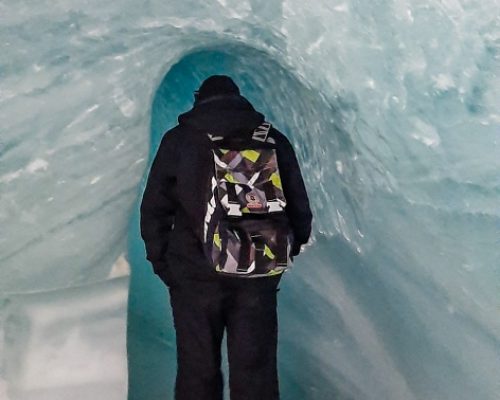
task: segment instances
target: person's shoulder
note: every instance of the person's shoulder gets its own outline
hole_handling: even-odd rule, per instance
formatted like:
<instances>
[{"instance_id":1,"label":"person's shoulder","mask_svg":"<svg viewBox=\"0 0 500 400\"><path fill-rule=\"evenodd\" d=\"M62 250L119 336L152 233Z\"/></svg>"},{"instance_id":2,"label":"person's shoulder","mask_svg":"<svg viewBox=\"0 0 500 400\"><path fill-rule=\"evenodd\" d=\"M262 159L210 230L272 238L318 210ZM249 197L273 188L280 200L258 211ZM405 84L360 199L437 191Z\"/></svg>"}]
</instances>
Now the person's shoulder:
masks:
<instances>
[{"instance_id":1,"label":"person's shoulder","mask_svg":"<svg viewBox=\"0 0 500 400\"><path fill-rule=\"evenodd\" d=\"M288 137L283 133L271 124L271 127L269 133L271 137L275 139L277 146L287 146L285 147L291 146L291 143Z\"/></svg>"},{"instance_id":2,"label":"person's shoulder","mask_svg":"<svg viewBox=\"0 0 500 400\"><path fill-rule=\"evenodd\" d=\"M181 125L177 125L167 130L163 135L164 137L168 136L172 136L176 137L181 133L182 129Z\"/></svg>"},{"instance_id":3,"label":"person's shoulder","mask_svg":"<svg viewBox=\"0 0 500 400\"><path fill-rule=\"evenodd\" d=\"M163 133L161 141L162 144L166 144L171 145L177 142L181 134L182 129L180 125L177 125L169 129Z\"/></svg>"}]
</instances>

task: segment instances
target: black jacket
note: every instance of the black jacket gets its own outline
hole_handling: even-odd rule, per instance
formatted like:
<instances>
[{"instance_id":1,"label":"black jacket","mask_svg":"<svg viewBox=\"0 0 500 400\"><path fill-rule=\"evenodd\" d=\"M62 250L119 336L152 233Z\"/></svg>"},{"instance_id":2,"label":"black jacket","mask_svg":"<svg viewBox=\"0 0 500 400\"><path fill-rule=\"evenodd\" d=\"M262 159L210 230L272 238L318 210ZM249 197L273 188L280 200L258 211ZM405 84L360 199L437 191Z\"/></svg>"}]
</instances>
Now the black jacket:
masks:
<instances>
[{"instance_id":1,"label":"black jacket","mask_svg":"<svg viewBox=\"0 0 500 400\"><path fill-rule=\"evenodd\" d=\"M154 272L169 286L185 279L210 280L225 278L210 268L205 258L200 238L206 209L203 191L210 176L212 162L207 132L222 136L241 135L252 135L254 129L264 121L264 116L260 113L242 96L226 96L211 97L203 101L197 101L191 110L179 116L178 125L165 133L151 167L140 208L140 221L141 235L145 243L147 259L152 263ZM268 135L276 140L278 164L285 197L287 201L286 212L289 217L295 238L293 255L299 254L301 245L308 242L311 231L312 216L306 191L299 166L292 146L286 137L275 128L271 128ZM272 279L279 280L282 274L263 279Z\"/></svg>"}]
</instances>

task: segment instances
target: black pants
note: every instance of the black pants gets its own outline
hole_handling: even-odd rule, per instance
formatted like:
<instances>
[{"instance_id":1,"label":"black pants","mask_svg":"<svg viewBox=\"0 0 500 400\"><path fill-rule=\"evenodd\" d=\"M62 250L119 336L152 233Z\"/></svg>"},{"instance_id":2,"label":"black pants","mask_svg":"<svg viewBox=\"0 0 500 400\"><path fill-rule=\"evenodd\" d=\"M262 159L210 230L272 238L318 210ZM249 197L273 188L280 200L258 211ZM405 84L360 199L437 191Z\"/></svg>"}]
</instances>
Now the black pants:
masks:
<instances>
[{"instance_id":1,"label":"black pants","mask_svg":"<svg viewBox=\"0 0 500 400\"><path fill-rule=\"evenodd\" d=\"M229 387L231 400L279 400L279 389L277 367L277 296L279 279L259 278L250 279L231 278L215 282L200 282L194 281L169 288L170 297L176 333L177 353L177 373L175 385L175 400L223 400L223 377L221 369L221 347L224 331L226 327L229 369Z\"/></svg>"}]
</instances>

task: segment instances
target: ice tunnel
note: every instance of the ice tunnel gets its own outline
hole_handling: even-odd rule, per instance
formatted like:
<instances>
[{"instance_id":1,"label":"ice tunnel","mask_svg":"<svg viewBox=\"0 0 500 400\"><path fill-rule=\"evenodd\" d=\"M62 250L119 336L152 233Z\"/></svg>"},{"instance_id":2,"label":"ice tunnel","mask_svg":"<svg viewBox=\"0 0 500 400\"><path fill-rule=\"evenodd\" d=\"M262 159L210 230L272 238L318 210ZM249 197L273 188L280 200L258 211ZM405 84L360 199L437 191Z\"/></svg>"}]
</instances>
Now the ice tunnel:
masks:
<instances>
[{"instance_id":1,"label":"ice tunnel","mask_svg":"<svg viewBox=\"0 0 500 400\"><path fill-rule=\"evenodd\" d=\"M269 54L252 48L243 44L227 43L202 49L195 49L172 67L160 85L153 102L152 113L152 143L158 144L165 131L165 126L175 126L178 114L192 107L193 92L204 78L215 73L224 73L233 77L247 98L271 120L284 131L289 132L288 136L298 144L297 153L305 170L312 164L319 165L325 156L328 157L323 148L338 152L337 161L348 159L352 150L346 130L342 126L341 115L352 113L353 104L341 105L329 101L319 93L311 90L301 78L288 70ZM347 213L354 213L356 205L346 201L341 191L335 187L322 194L327 197L335 193L346 205L345 209ZM293 382L300 379L290 371L290 393L303 397L307 394L301 391L300 384ZM170 320L166 327L160 322L171 348L175 348L175 343L169 330ZM140 337L142 333L136 333L137 343L142 345L137 353L138 360L144 360L144 345ZM312 377L324 375L324 371L311 371L312 385L323 385L322 380ZM149 379L139 371L147 371L146 366L141 363L137 374L131 374L142 382ZM141 258L143 245L140 238L133 246ZM149 311L141 309L140 316L137 320L137 327L143 328L144 323L139 323ZM309 179L312 192L319 176L310 175ZM307 357L297 353L290 362L303 363L302 357ZM131 289L131 299L142 297L141 291ZM324 140L325 144L320 147L312 145L319 140ZM169 361L164 359L158 363L165 369ZM172 369L167 369L164 374L170 374L170 382L173 382ZM332 227L325 226L324 230L333 233ZM332 132L326 137L322 137L322 132ZM151 347L153 357L158 352ZM227 381L228 374L226 362L225 377ZM331 180L337 180L332 172ZM157 146L152 146L155 155ZM144 395L143 388L138 390ZM322 191L317 190L319 197ZM135 355L132 349L131 358ZM152 314L149 318L156 319ZM333 120L338 115L338 121Z\"/></svg>"},{"instance_id":2,"label":"ice tunnel","mask_svg":"<svg viewBox=\"0 0 500 400\"><path fill-rule=\"evenodd\" d=\"M282 398L292 400L494 400L499 398L500 344L500 102L500 30L497 1L375 1L215 0L197 4L190 2L77 2L69 0L55 3L4 2L0 6L0 122L0 400L172 399L176 363L175 340L167 290L151 271L139 233L138 207L149 167L164 132L175 124L177 115L192 107L192 92L208 74L231 75L254 106L291 139L301 165L314 212L313 239L282 282L279 294L279 373ZM227 359L223 356L227 398Z\"/></svg>"}]
</instances>

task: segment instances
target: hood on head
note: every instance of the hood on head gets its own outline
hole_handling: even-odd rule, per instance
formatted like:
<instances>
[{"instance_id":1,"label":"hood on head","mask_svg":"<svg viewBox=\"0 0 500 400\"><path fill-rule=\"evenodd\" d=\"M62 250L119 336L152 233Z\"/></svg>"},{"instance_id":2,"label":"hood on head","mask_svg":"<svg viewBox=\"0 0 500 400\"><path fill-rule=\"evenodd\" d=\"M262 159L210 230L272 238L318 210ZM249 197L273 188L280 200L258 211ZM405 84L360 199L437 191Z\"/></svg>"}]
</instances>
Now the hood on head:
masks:
<instances>
[{"instance_id":1,"label":"hood on head","mask_svg":"<svg viewBox=\"0 0 500 400\"><path fill-rule=\"evenodd\" d=\"M225 75L213 75L204 80L197 91L197 100L204 100L214 96L221 95L240 95L239 87L236 84L229 76Z\"/></svg>"},{"instance_id":2,"label":"hood on head","mask_svg":"<svg viewBox=\"0 0 500 400\"><path fill-rule=\"evenodd\" d=\"M239 136L252 135L255 128L257 128L265 119L263 114L256 111L250 102L244 97L238 94L220 94L196 101L192 109L185 113L179 115L178 120L179 124L200 130L219 136Z\"/></svg>"}]
</instances>

